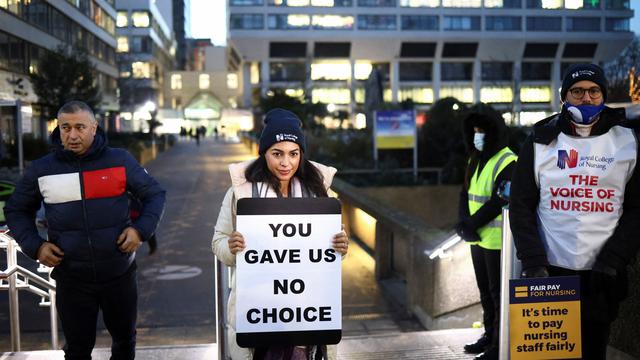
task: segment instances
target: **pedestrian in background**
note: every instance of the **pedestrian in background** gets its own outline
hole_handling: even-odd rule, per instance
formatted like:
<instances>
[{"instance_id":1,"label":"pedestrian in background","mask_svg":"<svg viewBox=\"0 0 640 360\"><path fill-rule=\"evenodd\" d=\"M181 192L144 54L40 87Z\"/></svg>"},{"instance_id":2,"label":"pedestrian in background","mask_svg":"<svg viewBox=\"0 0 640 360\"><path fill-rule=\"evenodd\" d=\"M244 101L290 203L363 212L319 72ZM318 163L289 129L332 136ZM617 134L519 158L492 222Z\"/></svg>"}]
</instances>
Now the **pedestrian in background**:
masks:
<instances>
[{"instance_id":1,"label":"pedestrian in background","mask_svg":"<svg viewBox=\"0 0 640 360\"><path fill-rule=\"evenodd\" d=\"M92 109L81 101L70 101L61 107L57 114L58 126L51 135L54 152L32 162L4 209L11 232L26 255L53 269L51 276L56 280L56 304L66 342L64 346L65 359L91 359L91 353L95 343L98 312L102 310L104 323L112 338L112 360L135 359L137 294L135 252L142 242L152 236L162 215L165 201L165 191L127 151L107 146L105 134L96 122ZM48 225L48 240L41 238L35 226L35 216L43 201ZM133 223L130 219L127 190L143 203L140 215Z\"/></svg>"},{"instance_id":2,"label":"pedestrian in background","mask_svg":"<svg viewBox=\"0 0 640 360\"><path fill-rule=\"evenodd\" d=\"M228 308L228 337L231 356L234 360L249 360L280 359L285 360L337 359L337 347L333 345L326 346L322 344L311 346L272 347L263 349L251 349L239 347L236 342L235 323L235 271L236 255L247 247L243 235L235 230L236 204L238 199L253 197L327 197L330 185L337 169L313 162L305 158L306 145L300 119L292 112L282 109L274 109L267 113L264 121L265 125L259 141L259 157L242 163L229 165L232 186L225 195L217 221L212 241L212 250L219 260L231 268L232 280ZM349 240L346 233L342 231L333 237L333 248L344 256L347 252Z\"/></svg>"},{"instance_id":3,"label":"pedestrian in background","mask_svg":"<svg viewBox=\"0 0 640 360\"><path fill-rule=\"evenodd\" d=\"M465 345L464 349L466 353L480 354L474 359L498 359L500 296L500 282L502 238L502 207L508 203L507 199L500 196L499 190L509 182L517 159L516 155L508 148L508 129L499 113L481 104L473 108L463 123L463 135L470 154L459 202L459 222L456 226L456 231L459 236L470 244L472 259L483 312L484 333L476 342Z\"/></svg>"},{"instance_id":4,"label":"pedestrian in background","mask_svg":"<svg viewBox=\"0 0 640 360\"><path fill-rule=\"evenodd\" d=\"M575 64L568 69L563 81L561 91L562 111L537 123L532 134L524 144L513 179L510 209L510 220L518 257L522 262L523 278L578 275L580 279L583 359L605 359L611 322L617 317L619 304L627 295L627 276L626 267L640 248L640 176L637 169L638 151L637 130L625 125L625 110L606 107L607 81L601 68L594 64ZM553 188L590 189L595 194L602 189L608 194L605 198L570 196L564 198L553 195Z\"/></svg>"}]
</instances>

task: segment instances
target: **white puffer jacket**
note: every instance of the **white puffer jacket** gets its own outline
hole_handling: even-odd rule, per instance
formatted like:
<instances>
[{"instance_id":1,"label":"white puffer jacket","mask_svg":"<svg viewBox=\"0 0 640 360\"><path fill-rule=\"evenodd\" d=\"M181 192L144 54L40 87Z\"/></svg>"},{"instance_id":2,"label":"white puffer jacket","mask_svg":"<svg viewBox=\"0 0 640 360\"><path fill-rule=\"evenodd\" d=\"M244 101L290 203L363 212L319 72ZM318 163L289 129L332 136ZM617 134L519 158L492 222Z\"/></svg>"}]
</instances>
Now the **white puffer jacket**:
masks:
<instances>
[{"instance_id":1,"label":"white puffer jacket","mask_svg":"<svg viewBox=\"0 0 640 360\"><path fill-rule=\"evenodd\" d=\"M212 250L221 262L230 267L231 277L231 290L227 310L228 322L227 331L228 349L233 360L251 360L253 356L253 349L239 347L236 342L235 321L235 307L236 303L235 290L235 267L236 261L235 256L230 251L228 244L230 234L234 231L236 203L238 199L252 197L252 185L244 176L246 168L255 160L250 160L240 163L228 165L232 183L223 200L217 221L212 241ZM328 191L337 169L314 162L310 162L322 173L324 186ZM300 184L297 178L292 178L292 195L298 197L302 194ZM337 346L329 345L327 349L329 360L337 360ZM276 197L274 190L269 188L265 197Z\"/></svg>"}]
</instances>

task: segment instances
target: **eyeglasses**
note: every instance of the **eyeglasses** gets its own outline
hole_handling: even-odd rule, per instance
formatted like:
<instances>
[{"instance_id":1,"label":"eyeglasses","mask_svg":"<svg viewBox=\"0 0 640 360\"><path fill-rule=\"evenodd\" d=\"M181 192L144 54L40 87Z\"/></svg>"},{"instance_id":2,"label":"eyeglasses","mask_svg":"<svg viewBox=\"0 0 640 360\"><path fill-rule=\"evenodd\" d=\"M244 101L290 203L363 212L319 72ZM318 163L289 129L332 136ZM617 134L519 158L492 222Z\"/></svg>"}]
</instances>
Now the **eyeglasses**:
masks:
<instances>
[{"instance_id":1,"label":"eyeglasses","mask_svg":"<svg viewBox=\"0 0 640 360\"><path fill-rule=\"evenodd\" d=\"M587 92L591 98L599 98L602 96L602 92L600 88L596 86L589 88L582 88L578 87L569 89L569 91L573 97L579 99L583 97L586 91Z\"/></svg>"}]
</instances>

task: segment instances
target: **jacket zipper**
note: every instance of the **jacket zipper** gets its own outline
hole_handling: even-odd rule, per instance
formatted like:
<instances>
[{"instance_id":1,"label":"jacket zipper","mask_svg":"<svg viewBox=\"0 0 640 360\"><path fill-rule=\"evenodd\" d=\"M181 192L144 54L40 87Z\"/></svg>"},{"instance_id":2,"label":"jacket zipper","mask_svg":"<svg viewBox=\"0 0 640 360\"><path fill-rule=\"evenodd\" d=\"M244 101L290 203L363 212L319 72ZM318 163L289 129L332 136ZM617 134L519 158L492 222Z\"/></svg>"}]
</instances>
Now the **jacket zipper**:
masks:
<instances>
[{"instance_id":1,"label":"jacket zipper","mask_svg":"<svg viewBox=\"0 0 640 360\"><path fill-rule=\"evenodd\" d=\"M88 224L88 216L86 206L84 180L82 175L83 171L82 167L81 160L77 160L79 170L79 174L81 187L81 194L84 222L85 229L87 236L90 251L92 270L93 270L94 280L97 281L97 273L95 265L95 256L92 242Z\"/></svg>"}]
</instances>

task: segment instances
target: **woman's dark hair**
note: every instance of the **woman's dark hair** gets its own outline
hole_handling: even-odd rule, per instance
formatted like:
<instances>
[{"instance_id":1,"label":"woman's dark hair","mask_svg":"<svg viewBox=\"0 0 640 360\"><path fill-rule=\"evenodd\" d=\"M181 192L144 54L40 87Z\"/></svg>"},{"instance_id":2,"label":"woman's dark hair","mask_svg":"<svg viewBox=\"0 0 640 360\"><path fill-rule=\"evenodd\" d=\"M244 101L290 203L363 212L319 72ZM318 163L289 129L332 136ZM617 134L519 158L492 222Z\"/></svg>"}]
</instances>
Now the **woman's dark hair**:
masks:
<instances>
[{"instance_id":1,"label":"woman's dark hair","mask_svg":"<svg viewBox=\"0 0 640 360\"><path fill-rule=\"evenodd\" d=\"M314 195L318 197L327 197L328 195L323 182L323 177L319 170L308 160L304 157L304 153L302 153L300 164L294 176L298 178L305 187ZM262 182L269 184L274 190L279 197L281 197L280 187L280 183L277 177L271 173L267 165L265 154L261 154L255 161L251 163L245 171L245 178L251 183Z\"/></svg>"}]
</instances>

